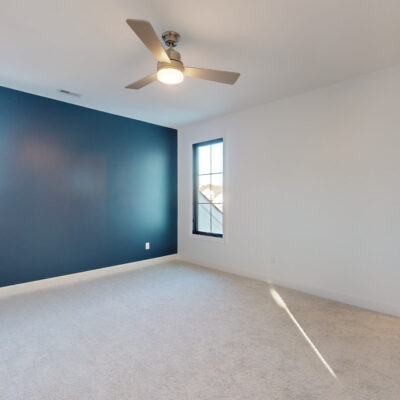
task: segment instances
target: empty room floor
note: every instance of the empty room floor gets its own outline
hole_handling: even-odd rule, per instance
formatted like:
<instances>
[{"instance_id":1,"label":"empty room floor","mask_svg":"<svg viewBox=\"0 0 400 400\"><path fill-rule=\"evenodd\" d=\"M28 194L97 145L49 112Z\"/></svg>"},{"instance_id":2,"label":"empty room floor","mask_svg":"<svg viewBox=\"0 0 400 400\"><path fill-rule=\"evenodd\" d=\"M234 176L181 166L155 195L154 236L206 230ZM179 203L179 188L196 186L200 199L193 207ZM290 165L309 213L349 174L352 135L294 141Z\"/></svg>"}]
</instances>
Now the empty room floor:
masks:
<instances>
[{"instance_id":1,"label":"empty room floor","mask_svg":"<svg viewBox=\"0 0 400 400\"><path fill-rule=\"evenodd\" d=\"M0 398L9 400L70 399L132 399L183 400L194 399L311 400L315 399L334 400L354 399L371 400L398 400L400 396L400 319L270 285L265 283L207 269L173 262L70 284L12 295L0 289Z\"/></svg>"}]
</instances>

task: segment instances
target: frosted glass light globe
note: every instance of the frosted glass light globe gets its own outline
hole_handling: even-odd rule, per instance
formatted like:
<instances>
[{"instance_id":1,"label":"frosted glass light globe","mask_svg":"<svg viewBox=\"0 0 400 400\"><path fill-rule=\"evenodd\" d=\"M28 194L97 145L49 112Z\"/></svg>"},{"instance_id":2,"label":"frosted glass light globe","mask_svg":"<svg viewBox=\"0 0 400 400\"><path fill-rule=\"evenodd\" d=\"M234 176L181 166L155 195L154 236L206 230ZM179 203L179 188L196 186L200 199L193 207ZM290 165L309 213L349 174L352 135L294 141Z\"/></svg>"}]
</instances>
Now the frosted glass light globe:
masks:
<instances>
[{"instance_id":1,"label":"frosted glass light globe","mask_svg":"<svg viewBox=\"0 0 400 400\"><path fill-rule=\"evenodd\" d=\"M182 82L184 78L182 71L173 67L165 67L163 68L158 70L157 74L157 78L160 82L171 85L178 84Z\"/></svg>"}]
</instances>

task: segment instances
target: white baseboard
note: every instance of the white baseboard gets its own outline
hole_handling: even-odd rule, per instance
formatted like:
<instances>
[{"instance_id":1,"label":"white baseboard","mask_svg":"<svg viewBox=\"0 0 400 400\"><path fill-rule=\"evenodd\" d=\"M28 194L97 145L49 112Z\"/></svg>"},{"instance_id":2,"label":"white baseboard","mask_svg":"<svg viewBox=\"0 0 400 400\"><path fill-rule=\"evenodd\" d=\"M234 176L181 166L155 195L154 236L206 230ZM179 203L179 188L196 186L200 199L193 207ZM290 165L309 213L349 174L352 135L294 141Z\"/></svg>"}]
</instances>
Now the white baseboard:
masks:
<instances>
[{"instance_id":1,"label":"white baseboard","mask_svg":"<svg viewBox=\"0 0 400 400\"><path fill-rule=\"evenodd\" d=\"M179 260L185 263L199 266L248 278L262 281L268 283L302 292L323 298L339 302L369 310L398 317L400 317L400 304L388 304L379 302L374 300L359 298L360 297L345 294L311 286L295 283L278 279L271 279L267 276L262 274L245 272L228 268L224 266L216 265L204 265L179 257Z\"/></svg>"},{"instance_id":2,"label":"white baseboard","mask_svg":"<svg viewBox=\"0 0 400 400\"><path fill-rule=\"evenodd\" d=\"M379 302L374 300L366 299L351 295L343 294L345 293L336 292L307 285L295 284L287 281L275 280L274 282L276 285L296 290L316 296L339 302L369 310L398 317L400 317L400 304L390 304Z\"/></svg>"},{"instance_id":3,"label":"white baseboard","mask_svg":"<svg viewBox=\"0 0 400 400\"><path fill-rule=\"evenodd\" d=\"M223 266L214 264L212 265L208 263L206 264L190 260L185 258L181 256L178 256L178 260L184 263L191 265L205 268L219 271L239 276L257 280L268 282L268 277L262 274L247 272L249 271L244 272L240 270L237 270Z\"/></svg>"},{"instance_id":4,"label":"white baseboard","mask_svg":"<svg viewBox=\"0 0 400 400\"><path fill-rule=\"evenodd\" d=\"M126 271L134 270L166 262L180 261L184 263L203 267L248 278L274 284L331 300L394 316L400 317L400 306L397 304L386 304L374 301L327 290L281 280L272 280L263 274L244 272L240 270L235 270L219 265L206 265L194 262L179 256L178 254L174 254L166 256L97 269L30 282L8 286L0 287L0 299L10 296L23 293L75 283L107 276Z\"/></svg>"},{"instance_id":5,"label":"white baseboard","mask_svg":"<svg viewBox=\"0 0 400 400\"><path fill-rule=\"evenodd\" d=\"M49 288L54 288L62 285L75 283L107 276L126 271L134 270L166 262L176 261L178 258L178 254L176 254L166 256L148 259L114 266L107 267L85 271L77 273L54 277L41 280L34 281L8 286L0 287L0 299L6 297L27 292Z\"/></svg>"}]
</instances>

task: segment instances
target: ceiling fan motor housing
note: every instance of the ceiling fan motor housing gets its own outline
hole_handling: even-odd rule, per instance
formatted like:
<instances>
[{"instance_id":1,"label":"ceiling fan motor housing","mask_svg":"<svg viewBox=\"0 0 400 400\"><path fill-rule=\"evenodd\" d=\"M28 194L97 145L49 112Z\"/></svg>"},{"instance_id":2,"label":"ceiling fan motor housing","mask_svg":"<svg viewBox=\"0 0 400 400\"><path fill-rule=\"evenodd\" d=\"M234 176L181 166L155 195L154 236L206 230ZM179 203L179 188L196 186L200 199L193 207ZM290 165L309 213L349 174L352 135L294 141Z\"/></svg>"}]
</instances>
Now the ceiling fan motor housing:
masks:
<instances>
[{"instance_id":1,"label":"ceiling fan motor housing","mask_svg":"<svg viewBox=\"0 0 400 400\"><path fill-rule=\"evenodd\" d=\"M157 70L159 70L163 68L170 68L172 67L177 69L183 72L184 68L183 64L181 61L181 56L179 52L175 50L171 47L169 47L166 51L167 54L170 59L170 63L160 62L157 63Z\"/></svg>"},{"instance_id":2,"label":"ceiling fan motor housing","mask_svg":"<svg viewBox=\"0 0 400 400\"><path fill-rule=\"evenodd\" d=\"M166 51L167 54L170 60L172 60L176 61L181 62L181 57L180 53L172 48L168 48Z\"/></svg>"},{"instance_id":3,"label":"ceiling fan motor housing","mask_svg":"<svg viewBox=\"0 0 400 400\"><path fill-rule=\"evenodd\" d=\"M157 65L157 71L164 68L174 68L182 72L183 74L184 68L182 61L172 60L172 58L170 63L162 62L158 62Z\"/></svg>"}]
</instances>

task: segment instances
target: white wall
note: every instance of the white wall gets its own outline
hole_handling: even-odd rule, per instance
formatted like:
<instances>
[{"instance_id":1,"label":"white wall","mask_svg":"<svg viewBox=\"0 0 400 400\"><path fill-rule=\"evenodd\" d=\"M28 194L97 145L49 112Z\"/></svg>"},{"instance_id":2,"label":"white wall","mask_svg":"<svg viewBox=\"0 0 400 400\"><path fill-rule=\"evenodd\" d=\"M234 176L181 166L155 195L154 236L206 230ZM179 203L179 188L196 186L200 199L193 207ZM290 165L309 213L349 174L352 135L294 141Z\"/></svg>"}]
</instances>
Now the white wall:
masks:
<instances>
[{"instance_id":1,"label":"white wall","mask_svg":"<svg viewBox=\"0 0 400 400\"><path fill-rule=\"evenodd\" d=\"M179 128L179 254L184 260L274 282L311 293L384 312L400 315L400 66L293 97L215 119ZM191 143L221 137L225 137L226 199L226 241L209 240L191 235Z\"/></svg>"}]
</instances>

